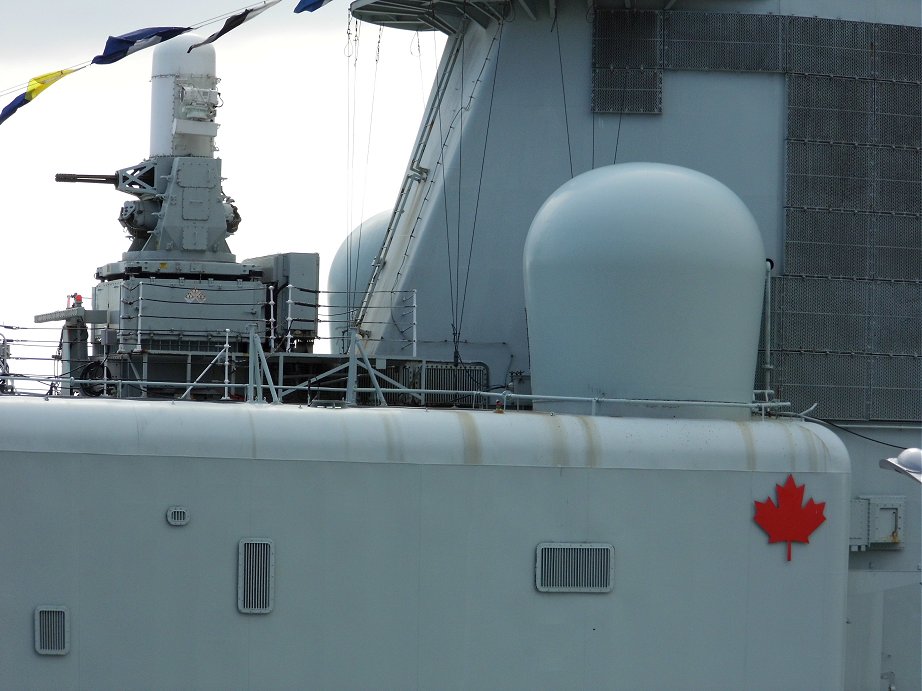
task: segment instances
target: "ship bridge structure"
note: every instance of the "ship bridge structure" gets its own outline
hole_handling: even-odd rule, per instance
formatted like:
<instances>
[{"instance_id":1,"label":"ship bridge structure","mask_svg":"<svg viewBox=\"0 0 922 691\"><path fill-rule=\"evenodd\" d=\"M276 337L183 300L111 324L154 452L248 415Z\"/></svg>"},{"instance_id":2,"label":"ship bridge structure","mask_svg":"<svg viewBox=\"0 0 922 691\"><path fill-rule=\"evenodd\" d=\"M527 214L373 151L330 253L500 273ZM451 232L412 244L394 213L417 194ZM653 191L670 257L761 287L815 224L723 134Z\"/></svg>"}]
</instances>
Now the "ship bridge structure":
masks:
<instances>
[{"instance_id":1,"label":"ship bridge structure","mask_svg":"<svg viewBox=\"0 0 922 691\"><path fill-rule=\"evenodd\" d=\"M775 0L630 2L451 2L360 0L351 6L355 17L388 27L441 31L449 36L443 60L363 304L366 315L388 308L388 297L372 290L416 289L420 354L488 365L491 384L538 395L533 375L532 315L526 303L521 256L532 222L544 202L558 187L587 171L611 164L655 162L684 166L718 179L741 198L756 220L770 265L758 362L752 389L770 391L797 411L837 424L853 460L852 490L856 524L850 559L847 689L876 688L882 677L920 685L919 492L905 477L882 472L878 460L919 444L922 413L922 23L918 2L855 1L795 3ZM391 353L400 328L397 321L362 325L377 356ZM896 547L867 537L881 514L907 528ZM574 344L598 338L599 328L568 333ZM579 276L559 274L561 291ZM595 316L600 325L614 318L603 310Z\"/></svg>"}]
</instances>

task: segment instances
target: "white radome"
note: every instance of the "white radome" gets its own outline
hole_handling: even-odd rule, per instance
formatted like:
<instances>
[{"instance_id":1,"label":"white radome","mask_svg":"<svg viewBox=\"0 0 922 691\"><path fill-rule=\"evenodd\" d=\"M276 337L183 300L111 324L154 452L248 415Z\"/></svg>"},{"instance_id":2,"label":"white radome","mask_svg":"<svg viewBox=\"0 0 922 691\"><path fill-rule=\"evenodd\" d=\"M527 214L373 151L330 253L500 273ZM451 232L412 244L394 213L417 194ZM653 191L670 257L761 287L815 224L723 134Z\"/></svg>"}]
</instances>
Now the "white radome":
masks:
<instances>
[{"instance_id":1,"label":"white radome","mask_svg":"<svg viewBox=\"0 0 922 691\"><path fill-rule=\"evenodd\" d=\"M175 119L179 113L178 102L180 95L177 82L201 89L213 90L217 86L215 49L211 44L197 47L190 52L190 47L205 40L203 36L193 33L184 33L158 45L154 49L152 62L151 97L150 156L213 156L213 136L174 135Z\"/></svg>"},{"instance_id":2,"label":"white radome","mask_svg":"<svg viewBox=\"0 0 922 691\"><path fill-rule=\"evenodd\" d=\"M656 163L629 163L591 170L568 181L547 199L534 218L525 245L524 264L533 392L542 395L747 403L751 402L765 277L765 252L755 220L742 201L721 182L691 169ZM677 417L735 414L696 406L659 407L660 414ZM735 416L749 416L744 407Z\"/></svg>"}]
</instances>

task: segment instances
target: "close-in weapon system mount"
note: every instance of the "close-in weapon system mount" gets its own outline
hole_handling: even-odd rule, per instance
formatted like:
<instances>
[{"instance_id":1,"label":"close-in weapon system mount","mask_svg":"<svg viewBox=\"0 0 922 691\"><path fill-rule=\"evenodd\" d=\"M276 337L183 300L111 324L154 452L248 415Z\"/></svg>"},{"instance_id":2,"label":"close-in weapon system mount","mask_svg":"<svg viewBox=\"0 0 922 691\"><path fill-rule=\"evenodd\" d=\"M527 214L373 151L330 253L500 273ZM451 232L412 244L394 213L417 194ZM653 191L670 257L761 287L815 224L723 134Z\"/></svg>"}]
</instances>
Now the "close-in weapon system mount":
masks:
<instances>
[{"instance_id":1,"label":"close-in weapon system mount","mask_svg":"<svg viewBox=\"0 0 922 691\"><path fill-rule=\"evenodd\" d=\"M221 102L212 46L202 46L189 53L189 40L179 37L155 54L152 76L150 156L146 160L110 174L57 174L56 182L107 184L135 198L124 203L117 218L132 242L120 260L98 267L90 311L74 295L66 310L37 315L36 322L65 321L59 352L63 376L85 382L62 386L61 394L108 395L109 384L86 383L92 373L119 382L118 395L171 395L211 363L219 352L232 361L235 353L249 353L254 339L265 351L310 354L317 331L317 297L319 282L319 258L317 254L289 253L238 261L226 242L242 222L234 201L222 191L221 160L215 157L216 113ZM218 370L194 392L200 397L218 397L236 369L229 366L226 377Z\"/></svg>"}]
</instances>

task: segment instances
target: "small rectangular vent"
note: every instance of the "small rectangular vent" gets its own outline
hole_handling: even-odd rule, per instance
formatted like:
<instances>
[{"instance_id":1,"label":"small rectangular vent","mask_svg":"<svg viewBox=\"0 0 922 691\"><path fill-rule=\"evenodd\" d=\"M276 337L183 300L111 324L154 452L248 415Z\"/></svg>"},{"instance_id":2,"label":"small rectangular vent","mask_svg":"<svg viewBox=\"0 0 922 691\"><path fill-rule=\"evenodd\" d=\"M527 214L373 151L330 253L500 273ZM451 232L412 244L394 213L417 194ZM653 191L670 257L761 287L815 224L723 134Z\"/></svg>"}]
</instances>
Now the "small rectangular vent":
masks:
<instances>
[{"instance_id":1,"label":"small rectangular vent","mask_svg":"<svg viewBox=\"0 0 922 691\"><path fill-rule=\"evenodd\" d=\"M537 546L536 569L536 586L539 591L556 593L567 592L602 593L612 591L613 554L615 550L611 544L591 543L542 543Z\"/></svg>"},{"instance_id":2,"label":"small rectangular vent","mask_svg":"<svg viewBox=\"0 0 922 691\"><path fill-rule=\"evenodd\" d=\"M170 506L167 511L167 522L173 526L185 526L189 521L189 514L187 509L181 506Z\"/></svg>"},{"instance_id":3,"label":"small rectangular vent","mask_svg":"<svg viewBox=\"0 0 922 691\"><path fill-rule=\"evenodd\" d=\"M241 613L254 614L263 614L271 612L274 602L274 550L272 541L267 539L244 539L239 542L238 557L238 609Z\"/></svg>"},{"instance_id":4,"label":"small rectangular vent","mask_svg":"<svg viewBox=\"0 0 922 691\"><path fill-rule=\"evenodd\" d=\"M66 655L69 650L69 622L66 608L58 606L40 606L35 609L34 618L34 645L37 653L43 655Z\"/></svg>"}]
</instances>

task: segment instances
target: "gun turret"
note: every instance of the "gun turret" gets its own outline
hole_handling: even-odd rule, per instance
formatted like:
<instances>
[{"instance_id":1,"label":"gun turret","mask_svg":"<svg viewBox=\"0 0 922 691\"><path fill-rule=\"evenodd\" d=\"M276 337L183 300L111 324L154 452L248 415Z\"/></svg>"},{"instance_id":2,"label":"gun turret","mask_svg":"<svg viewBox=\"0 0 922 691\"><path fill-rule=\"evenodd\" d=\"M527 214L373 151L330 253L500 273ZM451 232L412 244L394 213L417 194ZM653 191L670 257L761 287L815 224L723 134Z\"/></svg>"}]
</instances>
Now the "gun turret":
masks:
<instances>
[{"instance_id":1,"label":"gun turret","mask_svg":"<svg viewBox=\"0 0 922 691\"><path fill-rule=\"evenodd\" d=\"M118 175L75 174L69 173L59 173L55 175L55 182L64 182L77 183L75 182L102 184L110 184L114 186L118 185Z\"/></svg>"}]
</instances>

